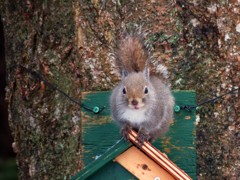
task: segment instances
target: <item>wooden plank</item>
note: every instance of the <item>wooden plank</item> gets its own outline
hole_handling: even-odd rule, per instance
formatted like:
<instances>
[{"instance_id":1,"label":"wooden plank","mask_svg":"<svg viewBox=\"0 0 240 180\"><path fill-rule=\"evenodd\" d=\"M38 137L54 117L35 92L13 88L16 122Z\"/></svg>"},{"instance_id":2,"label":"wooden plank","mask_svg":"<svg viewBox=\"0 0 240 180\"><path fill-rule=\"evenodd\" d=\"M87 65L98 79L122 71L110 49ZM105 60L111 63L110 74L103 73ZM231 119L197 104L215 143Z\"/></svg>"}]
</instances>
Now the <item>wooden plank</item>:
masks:
<instances>
[{"instance_id":1,"label":"wooden plank","mask_svg":"<svg viewBox=\"0 0 240 180\"><path fill-rule=\"evenodd\" d=\"M164 169L147 156L142 152L140 150L133 146L127 150L122 154L118 156L115 160L124 167L130 172L135 175L138 179L142 180L147 179L155 179L157 178L163 180L174 180L174 178Z\"/></svg>"},{"instance_id":2,"label":"wooden plank","mask_svg":"<svg viewBox=\"0 0 240 180\"><path fill-rule=\"evenodd\" d=\"M83 150L84 148L83 160L86 165L90 163L99 155L104 154L106 150L114 144L121 138L119 133L119 129L115 123L112 120L110 116L109 98L111 92L107 91L103 92L92 92L84 94L84 96L82 100L84 104L90 107L99 106L106 106L103 112L97 115L82 109L83 130ZM174 113L174 123L170 126L169 131L165 136L157 140L152 144L159 149L169 157L176 165L182 169L194 179L196 179L196 154L195 131L195 109L191 112L186 110L182 110L179 112ZM182 106L183 105L196 105L195 101L196 97L195 92L191 91L172 91L175 98L176 105Z\"/></svg>"},{"instance_id":3,"label":"wooden plank","mask_svg":"<svg viewBox=\"0 0 240 180\"><path fill-rule=\"evenodd\" d=\"M156 148L160 149L163 152L168 155L169 159L171 159L176 165L182 169L189 175L194 179L196 179L196 137L195 126L196 112L194 108L192 112L185 109L174 113L174 124L171 125L167 134L163 137L156 140L153 144ZM175 105L181 106L186 105L196 105L196 96L195 92L191 91L174 91L173 94L175 98Z\"/></svg>"},{"instance_id":4,"label":"wooden plank","mask_svg":"<svg viewBox=\"0 0 240 180\"><path fill-rule=\"evenodd\" d=\"M77 174L70 179L74 180L80 180L85 179L92 175L93 174L113 159L131 146L131 144L130 143L125 141L122 139L115 144L115 145L110 148L102 155L96 159L91 163L90 163L82 170Z\"/></svg>"},{"instance_id":5,"label":"wooden plank","mask_svg":"<svg viewBox=\"0 0 240 180\"><path fill-rule=\"evenodd\" d=\"M98 156L104 154L106 150L118 141L121 137L119 133L119 129L117 125L113 122L110 116L110 110L109 101L110 91L102 91L100 92L92 92L84 93L82 102L87 106L91 108L95 106L101 107L105 105L105 109L99 114L95 114L86 110L82 108L82 122L83 142L83 146L84 152L83 157L83 161L86 165L90 163Z\"/></svg>"},{"instance_id":6,"label":"wooden plank","mask_svg":"<svg viewBox=\"0 0 240 180\"><path fill-rule=\"evenodd\" d=\"M123 180L121 179L128 180L137 180L137 178L123 167L118 163L116 162L111 161L105 165L99 169L99 170L92 174L88 177L87 176L87 180ZM85 179L80 179L83 180Z\"/></svg>"},{"instance_id":7,"label":"wooden plank","mask_svg":"<svg viewBox=\"0 0 240 180\"><path fill-rule=\"evenodd\" d=\"M135 131L131 130L130 134L129 132L130 141L135 144L146 154L150 157L159 165L172 175L175 178L181 180L190 180L193 178L191 178L183 171L177 166L165 155L153 146L148 142L144 142L141 146L137 140L137 134Z\"/></svg>"}]
</instances>

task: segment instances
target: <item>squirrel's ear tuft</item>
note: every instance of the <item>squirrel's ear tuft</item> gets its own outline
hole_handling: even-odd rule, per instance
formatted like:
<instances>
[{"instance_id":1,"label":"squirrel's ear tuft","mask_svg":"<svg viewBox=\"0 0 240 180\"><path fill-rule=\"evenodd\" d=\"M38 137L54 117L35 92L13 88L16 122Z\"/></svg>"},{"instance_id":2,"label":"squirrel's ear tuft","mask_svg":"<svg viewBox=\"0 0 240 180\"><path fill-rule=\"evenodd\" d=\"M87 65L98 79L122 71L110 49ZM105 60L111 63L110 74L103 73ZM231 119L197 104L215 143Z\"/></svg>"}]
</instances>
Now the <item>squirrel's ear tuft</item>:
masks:
<instances>
[{"instance_id":1,"label":"squirrel's ear tuft","mask_svg":"<svg viewBox=\"0 0 240 180\"><path fill-rule=\"evenodd\" d=\"M128 72L124 69L122 69L122 79L124 79L128 74Z\"/></svg>"},{"instance_id":2,"label":"squirrel's ear tuft","mask_svg":"<svg viewBox=\"0 0 240 180\"><path fill-rule=\"evenodd\" d=\"M144 70L144 73L147 80L151 79L150 78L149 68L147 66Z\"/></svg>"}]
</instances>

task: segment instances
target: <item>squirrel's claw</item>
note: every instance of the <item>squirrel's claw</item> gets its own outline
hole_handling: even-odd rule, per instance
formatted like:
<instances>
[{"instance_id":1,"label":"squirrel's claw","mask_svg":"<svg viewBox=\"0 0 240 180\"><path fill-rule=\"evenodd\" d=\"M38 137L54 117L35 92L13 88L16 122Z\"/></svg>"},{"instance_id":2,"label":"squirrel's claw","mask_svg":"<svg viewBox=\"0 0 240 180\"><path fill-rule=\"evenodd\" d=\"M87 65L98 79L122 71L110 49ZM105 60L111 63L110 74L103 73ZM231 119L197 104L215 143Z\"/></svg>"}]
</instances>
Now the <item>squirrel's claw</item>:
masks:
<instances>
[{"instance_id":1,"label":"squirrel's claw","mask_svg":"<svg viewBox=\"0 0 240 180\"><path fill-rule=\"evenodd\" d=\"M152 138L151 137L148 133L145 133L145 131L139 130L138 133L137 140L141 146L142 144L143 146L144 141L148 141Z\"/></svg>"},{"instance_id":2,"label":"squirrel's claw","mask_svg":"<svg viewBox=\"0 0 240 180\"><path fill-rule=\"evenodd\" d=\"M129 141L129 133L131 129L130 125L129 124L125 124L121 129L120 132L123 138L127 141Z\"/></svg>"}]
</instances>

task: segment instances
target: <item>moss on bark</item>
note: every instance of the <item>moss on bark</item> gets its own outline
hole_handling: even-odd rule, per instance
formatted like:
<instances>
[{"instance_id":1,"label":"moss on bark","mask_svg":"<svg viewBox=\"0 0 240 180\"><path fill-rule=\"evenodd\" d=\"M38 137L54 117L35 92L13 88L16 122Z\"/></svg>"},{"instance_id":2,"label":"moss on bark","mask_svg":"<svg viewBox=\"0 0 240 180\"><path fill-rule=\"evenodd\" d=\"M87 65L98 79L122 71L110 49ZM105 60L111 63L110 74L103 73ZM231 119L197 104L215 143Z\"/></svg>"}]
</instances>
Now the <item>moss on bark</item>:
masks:
<instances>
[{"instance_id":1,"label":"moss on bark","mask_svg":"<svg viewBox=\"0 0 240 180\"><path fill-rule=\"evenodd\" d=\"M15 67L15 65L21 65L44 76L50 82L57 85L64 91L71 96L80 100L80 80L77 72L80 68L80 60L77 48L76 36L75 7L78 6L78 2L56 1L18 1L13 3L12 1L5 1L3 21L4 19L5 37L6 59L8 74L7 96L9 104L9 122L14 138L14 148L17 153L17 161L20 179L59 179L68 178L82 167L80 158L81 152L80 141L81 135L80 107L69 100L58 92L52 89L34 76L28 72L21 68Z\"/></svg>"}]
</instances>

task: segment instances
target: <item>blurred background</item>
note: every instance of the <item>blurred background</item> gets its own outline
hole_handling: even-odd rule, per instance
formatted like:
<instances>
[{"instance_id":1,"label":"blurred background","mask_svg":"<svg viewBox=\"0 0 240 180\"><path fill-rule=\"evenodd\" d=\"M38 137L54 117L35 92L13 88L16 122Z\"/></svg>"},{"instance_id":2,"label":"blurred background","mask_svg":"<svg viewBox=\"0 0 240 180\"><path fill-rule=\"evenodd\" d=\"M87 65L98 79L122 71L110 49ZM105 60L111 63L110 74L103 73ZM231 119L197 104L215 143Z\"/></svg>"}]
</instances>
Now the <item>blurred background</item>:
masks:
<instances>
[{"instance_id":1,"label":"blurred background","mask_svg":"<svg viewBox=\"0 0 240 180\"><path fill-rule=\"evenodd\" d=\"M17 179L17 170L15 158L15 155L13 151L11 146L13 141L9 127L8 122L8 115L7 104L5 100L5 94L6 78L5 61L4 46L4 42L3 25L1 20L0 22L0 180L6 180Z\"/></svg>"}]
</instances>

